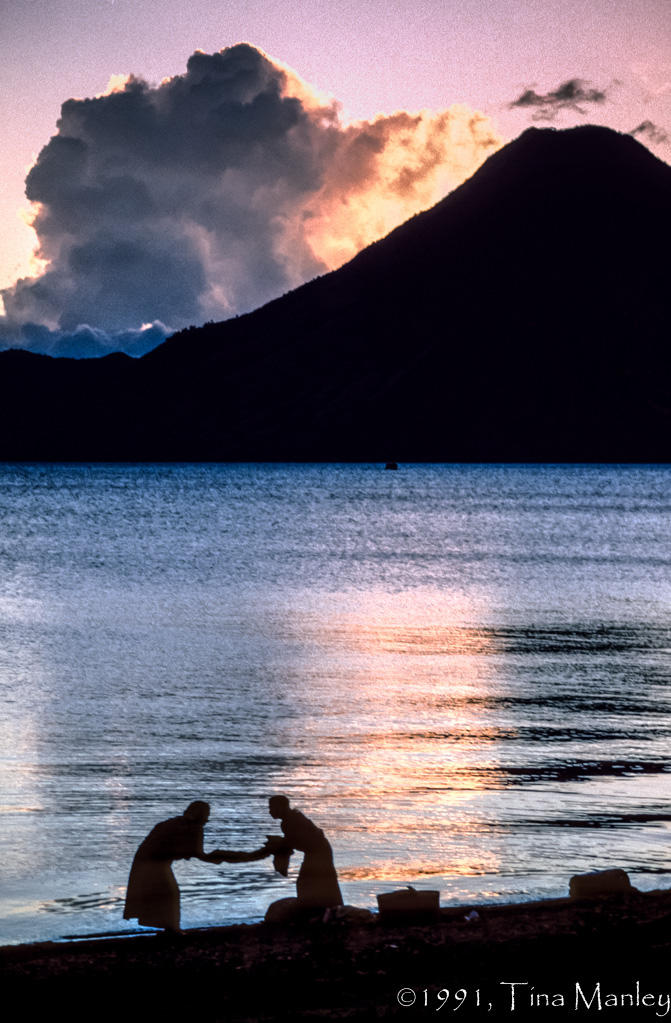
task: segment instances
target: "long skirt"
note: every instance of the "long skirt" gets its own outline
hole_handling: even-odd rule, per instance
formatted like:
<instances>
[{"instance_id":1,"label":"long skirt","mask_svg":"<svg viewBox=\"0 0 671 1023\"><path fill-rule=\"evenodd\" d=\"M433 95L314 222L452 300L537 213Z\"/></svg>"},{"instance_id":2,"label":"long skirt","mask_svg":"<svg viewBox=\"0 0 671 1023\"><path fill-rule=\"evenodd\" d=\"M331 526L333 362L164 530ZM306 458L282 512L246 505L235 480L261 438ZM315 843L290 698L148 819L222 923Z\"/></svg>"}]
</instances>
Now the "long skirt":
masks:
<instances>
[{"instance_id":1,"label":"long skirt","mask_svg":"<svg viewBox=\"0 0 671 1023\"><path fill-rule=\"evenodd\" d=\"M325 908L342 905L343 901L333 860L333 854L329 844L325 843L324 847L317 850L306 852L297 879L297 894L299 905L306 907Z\"/></svg>"},{"instance_id":2,"label":"long skirt","mask_svg":"<svg viewBox=\"0 0 671 1023\"><path fill-rule=\"evenodd\" d=\"M131 868L127 890L124 914L124 919L137 919L140 925L178 930L180 925L180 892L169 861L140 858L136 855Z\"/></svg>"}]
</instances>

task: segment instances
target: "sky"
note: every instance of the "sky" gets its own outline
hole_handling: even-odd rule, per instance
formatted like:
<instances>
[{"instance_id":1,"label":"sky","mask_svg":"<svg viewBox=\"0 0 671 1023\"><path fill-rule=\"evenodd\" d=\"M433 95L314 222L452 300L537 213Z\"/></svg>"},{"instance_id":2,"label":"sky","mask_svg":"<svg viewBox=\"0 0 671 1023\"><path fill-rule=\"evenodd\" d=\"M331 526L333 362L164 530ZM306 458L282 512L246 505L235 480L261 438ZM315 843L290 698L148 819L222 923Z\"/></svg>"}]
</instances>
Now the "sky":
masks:
<instances>
[{"instance_id":1,"label":"sky","mask_svg":"<svg viewBox=\"0 0 671 1023\"><path fill-rule=\"evenodd\" d=\"M245 5L201 0L0 0L0 183L0 279L5 313L0 318L0 346L21 346L58 355L99 355L118 349L138 356L179 327L245 312L350 258L357 250L455 188L494 151L529 127L596 123L634 134L658 156L671 163L671 0L338 0L247 0Z\"/></svg>"}]
</instances>

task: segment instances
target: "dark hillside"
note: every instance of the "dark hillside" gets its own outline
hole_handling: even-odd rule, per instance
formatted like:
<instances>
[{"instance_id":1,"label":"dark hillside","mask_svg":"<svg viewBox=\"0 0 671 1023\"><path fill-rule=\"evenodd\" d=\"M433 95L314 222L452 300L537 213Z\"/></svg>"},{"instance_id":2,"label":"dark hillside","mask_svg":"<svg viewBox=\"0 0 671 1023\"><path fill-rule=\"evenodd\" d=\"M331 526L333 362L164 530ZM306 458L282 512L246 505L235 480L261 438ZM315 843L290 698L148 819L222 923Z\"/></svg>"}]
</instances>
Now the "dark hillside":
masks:
<instances>
[{"instance_id":1,"label":"dark hillside","mask_svg":"<svg viewBox=\"0 0 671 1023\"><path fill-rule=\"evenodd\" d=\"M562 131L532 129L491 157L471 179L429 211L412 219L341 268L242 318L180 332L137 363L122 356L82 363L9 353L0 356L3 458L309 459L322 460L671 460L671 388L668 371L669 274L668 239L671 226L671 169L633 139L603 128L587 127Z\"/></svg>"}]
</instances>

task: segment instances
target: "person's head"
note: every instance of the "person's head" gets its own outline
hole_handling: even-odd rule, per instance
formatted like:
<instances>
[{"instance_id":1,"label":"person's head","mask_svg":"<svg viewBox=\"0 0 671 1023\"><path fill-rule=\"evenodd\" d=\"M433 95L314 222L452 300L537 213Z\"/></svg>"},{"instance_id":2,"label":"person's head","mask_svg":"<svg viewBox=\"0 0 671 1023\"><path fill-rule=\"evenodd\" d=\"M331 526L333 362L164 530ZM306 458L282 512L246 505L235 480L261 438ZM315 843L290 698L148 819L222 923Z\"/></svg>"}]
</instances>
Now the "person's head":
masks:
<instances>
[{"instance_id":1,"label":"person's head","mask_svg":"<svg viewBox=\"0 0 671 1023\"><path fill-rule=\"evenodd\" d=\"M193 801L186 809L182 815L191 822L205 824L209 818L210 812L210 806L207 802L201 801Z\"/></svg>"},{"instance_id":2,"label":"person's head","mask_svg":"<svg viewBox=\"0 0 671 1023\"><path fill-rule=\"evenodd\" d=\"M269 800L269 812L272 817L276 819L282 819L290 809L289 799L283 795L273 795Z\"/></svg>"}]
</instances>

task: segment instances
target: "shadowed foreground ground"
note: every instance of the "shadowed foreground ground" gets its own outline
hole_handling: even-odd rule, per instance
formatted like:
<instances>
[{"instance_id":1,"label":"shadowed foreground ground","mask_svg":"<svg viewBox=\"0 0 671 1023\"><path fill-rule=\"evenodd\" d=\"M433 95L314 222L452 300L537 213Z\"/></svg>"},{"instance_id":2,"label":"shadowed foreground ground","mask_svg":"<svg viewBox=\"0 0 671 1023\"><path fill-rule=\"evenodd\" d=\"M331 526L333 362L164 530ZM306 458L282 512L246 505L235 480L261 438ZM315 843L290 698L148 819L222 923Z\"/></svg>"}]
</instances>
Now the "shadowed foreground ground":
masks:
<instances>
[{"instance_id":1,"label":"shadowed foreground ground","mask_svg":"<svg viewBox=\"0 0 671 1023\"><path fill-rule=\"evenodd\" d=\"M217 1021L413 1019L447 1018L520 1020L595 1019L671 1019L671 890L591 901L556 900L515 906L477 907L478 919L465 920L468 908L444 909L434 923L385 924L376 915L354 910L351 918L293 926L250 925L189 931L180 942L153 936L62 944L48 943L0 948L1 985L5 1003L17 999L6 1020L70 1019L103 1020L204 1020Z\"/></svg>"}]
</instances>

